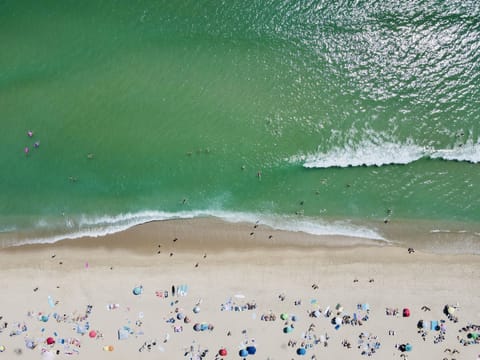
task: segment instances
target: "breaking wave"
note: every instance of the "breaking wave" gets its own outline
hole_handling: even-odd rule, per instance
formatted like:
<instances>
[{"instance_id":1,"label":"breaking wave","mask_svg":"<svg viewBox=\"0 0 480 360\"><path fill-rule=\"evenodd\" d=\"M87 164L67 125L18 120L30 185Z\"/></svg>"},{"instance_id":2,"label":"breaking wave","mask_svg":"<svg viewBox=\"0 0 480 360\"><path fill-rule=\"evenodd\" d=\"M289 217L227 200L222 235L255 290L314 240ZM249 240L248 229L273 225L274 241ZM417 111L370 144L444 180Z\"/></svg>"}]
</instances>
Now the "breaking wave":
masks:
<instances>
[{"instance_id":1,"label":"breaking wave","mask_svg":"<svg viewBox=\"0 0 480 360\"><path fill-rule=\"evenodd\" d=\"M327 152L321 152L313 154L301 155L297 155L289 159L289 162L297 163L301 162L305 168L317 168L371 166L382 166L394 164L409 164L424 158L437 159L475 163L480 163L480 142L467 141L465 144L454 147L450 149L438 149L416 145L413 141L408 141L404 143L388 142L376 143L370 140L366 140L356 145L347 145L343 147L336 147Z\"/></svg>"},{"instance_id":2,"label":"breaking wave","mask_svg":"<svg viewBox=\"0 0 480 360\"><path fill-rule=\"evenodd\" d=\"M277 215L268 215L262 214L208 210L202 211L195 211L177 212L145 211L134 213L128 213L111 216L104 216L96 217L82 216L76 219L72 218L65 219L65 226L61 229L49 229L50 234L45 236L20 235L14 232L9 234L9 238L3 240L4 247L28 244L53 243L61 240L88 237L97 237L119 232L137 225L153 221L215 217L231 223L260 223L274 229L298 232L303 232L316 235L330 235L354 237L364 239L386 241L382 236L373 229L363 226L353 224L347 221L334 221L330 222L318 219ZM42 223L43 229L46 224Z\"/></svg>"}]
</instances>

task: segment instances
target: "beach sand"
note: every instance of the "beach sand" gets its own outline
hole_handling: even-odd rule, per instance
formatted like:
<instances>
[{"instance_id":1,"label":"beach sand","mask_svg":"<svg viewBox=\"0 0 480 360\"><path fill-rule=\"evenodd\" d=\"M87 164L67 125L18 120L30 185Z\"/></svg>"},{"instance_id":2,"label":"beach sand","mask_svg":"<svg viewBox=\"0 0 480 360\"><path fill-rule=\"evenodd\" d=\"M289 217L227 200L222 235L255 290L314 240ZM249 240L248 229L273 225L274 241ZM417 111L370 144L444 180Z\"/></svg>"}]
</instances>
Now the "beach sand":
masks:
<instances>
[{"instance_id":1,"label":"beach sand","mask_svg":"<svg viewBox=\"0 0 480 360\"><path fill-rule=\"evenodd\" d=\"M66 240L52 244L19 246L0 250L0 345L5 347L0 359L80 358L85 359L190 359L208 349L204 359L215 359L220 348L228 350L227 359L241 359L238 351L254 345L257 353L246 358L267 359L361 359L378 343L371 357L379 359L478 359L480 344L462 345L468 332L458 330L470 324L480 324L480 263L475 255L440 255L416 251L411 254L405 249L388 244L360 239L339 238L273 230L260 224L230 224L214 218L188 220L174 220L148 223L106 237ZM436 321L445 328L444 339L437 343L441 331L428 330L424 338L416 331L419 320ZM363 325L342 324L337 330L332 321L341 305L340 317L356 315ZM446 304L456 309L453 315L459 321L453 322L443 311ZM192 328L195 323L211 325L212 329L197 332ZM178 320L173 323L167 320L177 318L178 312L191 319L190 323ZM401 352L395 345L412 344L412 351ZM118 329L125 329L128 339L118 340ZM386 308L398 309L398 316L386 315ZM26 339L38 344L33 350L26 348ZM301 357L296 353L303 343L307 354ZM276 321L261 320L264 314L276 316ZM95 330L103 336L89 338L90 330ZM410 317L402 317L403 308L409 308ZM360 333L367 334L358 349ZM46 345L47 337L52 337L56 344ZM132 294L135 287L141 288L141 295ZM332 313L328 318L324 314L329 306ZM351 348L341 345L344 340L351 344ZM105 351L104 346L112 346L114 351ZM283 328L291 326L291 332L285 333ZM282 313L288 314L285 321L280 318Z\"/></svg>"}]
</instances>

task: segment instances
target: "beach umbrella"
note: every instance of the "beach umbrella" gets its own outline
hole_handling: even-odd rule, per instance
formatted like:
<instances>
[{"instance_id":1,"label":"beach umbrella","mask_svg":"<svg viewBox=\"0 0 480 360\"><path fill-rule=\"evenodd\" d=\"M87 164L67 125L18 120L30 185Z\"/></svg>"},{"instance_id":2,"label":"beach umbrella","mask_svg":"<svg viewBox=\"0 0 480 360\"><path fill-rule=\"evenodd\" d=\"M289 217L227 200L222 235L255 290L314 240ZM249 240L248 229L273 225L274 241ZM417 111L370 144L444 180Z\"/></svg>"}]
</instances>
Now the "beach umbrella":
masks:
<instances>
[{"instance_id":1,"label":"beach umbrella","mask_svg":"<svg viewBox=\"0 0 480 360\"><path fill-rule=\"evenodd\" d=\"M1 345L0 346L0 352L4 352L5 350L5 346Z\"/></svg>"},{"instance_id":2,"label":"beach umbrella","mask_svg":"<svg viewBox=\"0 0 480 360\"><path fill-rule=\"evenodd\" d=\"M143 290L143 287L142 286L138 286L134 288L132 292L133 292L134 295L138 295L142 294Z\"/></svg>"},{"instance_id":3,"label":"beach umbrella","mask_svg":"<svg viewBox=\"0 0 480 360\"><path fill-rule=\"evenodd\" d=\"M297 349L297 354L300 355L305 355L306 353L306 349L302 347Z\"/></svg>"},{"instance_id":4,"label":"beach umbrella","mask_svg":"<svg viewBox=\"0 0 480 360\"><path fill-rule=\"evenodd\" d=\"M89 333L89 337L91 338L95 338L97 336L97 332L95 330L91 330Z\"/></svg>"},{"instance_id":5,"label":"beach umbrella","mask_svg":"<svg viewBox=\"0 0 480 360\"><path fill-rule=\"evenodd\" d=\"M42 315L40 319L42 322L47 322L49 319L48 315Z\"/></svg>"},{"instance_id":6,"label":"beach umbrella","mask_svg":"<svg viewBox=\"0 0 480 360\"><path fill-rule=\"evenodd\" d=\"M448 306L447 309L447 311L449 315L453 315L454 311L455 313L455 308L452 306Z\"/></svg>"},{"instance_id":7,"label":"beach umbrella","mask_svg":"<svg viewBox=\"0 0 480 360\"><path fill-rule=\"evenodd\" d=\"M294 315L292 315L291 320L295 322L296 320L297 322L297 317Z\"/></svg>"},{"instance_id":8,"label":"beach umbrella","mask_svg":"<svg viewBox=\"0 0 480 360\"><path fill-rule=\"evenodd\" d=\"M410 315L410 310L408 308L404 308L403 311L403 317L409 317Z\"/></svg>"},{"instance_id":9,"label":"beach umbrella","mask_svg":"<svg viewBox=\"0 0 480 360\"><path fill-rule=\"evenodd\" d=\"M227 350L225 348L221 348L219 351L219 355L222 356L226 356L227 354Z\"/></svg>"},{"instance_id":10,"label":"beach umbrella","mask_svg":"<svg viewBox=\"0 0 480 360\"><path fill-rule=\"evenodd\" d=\"M290 326L286 326L288 327L284 327L283 332L285 333L289 333L293 331L293 328Z\"/></svg>"},{"instance_id":11,"label":"beach umbrella","mask_svg":"<svg viewBox=\"0 0 480 360\"><path fill-rule=\"evenodd\" d=\"M33 340L27 340L25 344L27 348L32 349L36 348L35 347L35 344Z\"/></svg>"},{"instance_id":12,"label":"beach umbrella","mask_svg":"<svg viewBox=\"0 0 480 360\"><path fill-rule=\"evenodd\" d=\"M283 320L287 320L288 318L288 314L284 313L283 312L280 316L281 319Z\"/></svg>"},{"instance_id":13,"label":"beach umbrella","mask_svg":"<svg viewBox=\"0 0 480 360\"><path fill-rule=\"evenodd\" d=\"M199 323L195 323L197 324L194 324L193 329L196 331L200 331L201 329L201 325Z\"/></svg>"},{"instance_id":14,"label":"beach umbrella","mask_svg":"<svg viewBox=\"0 0 480 360\"><path fill-rule=\"evenodd\" d=\"M191 322L190 318L187 316L185 316L184 320L184 324L185 323L187 324Z\"/></svg>"},{"instance_id":15,"label":"beach umbrella","mask_svg":"<svg viewBox=\"0 0 480 360\"><path fill-rule=\"evenodd\" d=\"M411 351L412 349L412 345L410 344L406 344L405 347L405 351Z\"/></svg>"},{"instance_id":16,"label":"beach umbrella","mask_svg":"<svg viewBox=\"0 0 480 360\"><path fill-rule=\"evenodd\" d=\"M111 345L105 345L103 348L104 351L108 351L110 352L114 350L114 347Z\"/></svg>"},{"instance_id":17,"label":"beach umbrella","mask_svg":"<svg viewBox=\"0 0 480 360\"><path fill-rule=\"evenodd\" d=\"M245 349L241 349L239 352L239 356L242 357L244 357L248 356L248 351Z\"/></svg>"},{"instance_id":18,"label":"beach umbrella","mask_svg":"<svg viewBox=\"0 0 480 360\"><path fill-rule=\"evenodd\" d=\"M321 314L320 311L316 310L315 310L313 314L315 316L313 317L319 318Z\"/></svg>"},{"instance_id":19,"label":"beach umbrella","mask_svg":"<svg viewBox=\"0 0 480 360\"><path fill-rule=\"evenodd\" d=\"M256 352L256 347L254 346L248 346L246 349L249 355L254 355Z\"/></svg>"},{"instance_id":20,"label":"beach umbrella","mask_svg":"<svg viewBox=\"0 0 480 360\"><path fill-rule=\"evenodd\" d=\"M182 313L178 313L177 315L177 319L179 320L183 320L185 317L186 316Z\"/></svg>"},{"instance_id":21,"label":"beach umbrella","mask_svg":"<svg viewBox=\"0 0 480 360\"><path fill-rule=\"evenodd\" d=\"M200 312L200 308L197 306L196 305L193 309L193 312L196 314Z\"/></svg>"},{"instance_id":22,"label":"beach umbrella","mask_svg":"<svg viewBox=\"0 0 480 360\"><path fill-rule=\"evenodd\" d=\"M340 317L335 317L334 320L335 325L341 325L342 323L342 318Z\"/></svg>"},{"instance_id":23,"label":"beach umbrella","mask_svg":"<svg viewBox=\"0 0 480 360\"><path fill-rule=\"evenodd\" d=\"M201 331L204 331L208 329L209 327L210 326L206 323L201 323L200 328Z\"/></svg>"},{"instance_id":24,"label":"beach umbrella","mask_svg":"<svg viewBox=\"0 0 480 360\"><path fill-rule=\"evenodd\" d=\"M49 337L46 339L46 343L49 345L51 345L55 344L55 341L53 337Z\"/></svg>"}]
</instances>

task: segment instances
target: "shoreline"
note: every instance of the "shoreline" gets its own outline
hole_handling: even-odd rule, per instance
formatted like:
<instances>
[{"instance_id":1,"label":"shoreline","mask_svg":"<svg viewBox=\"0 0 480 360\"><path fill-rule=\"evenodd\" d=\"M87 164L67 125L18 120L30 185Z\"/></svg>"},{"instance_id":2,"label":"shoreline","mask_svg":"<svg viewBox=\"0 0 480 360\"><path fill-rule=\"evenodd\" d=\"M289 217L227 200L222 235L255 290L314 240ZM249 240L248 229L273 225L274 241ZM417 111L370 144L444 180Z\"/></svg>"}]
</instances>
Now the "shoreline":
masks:
<instances>
[{"instance_id":1,"label":"shoreline","mask_svg":"<svg viewBox=\"0 0 480 360\"><path fill-rule=\"evenodd\" d=\"M360 244L377 246L392 245L402 247L414 247L425 252L441 254L466 254L480 255L480 228L477 224L428 220L387 219L383 221L366 221L362 222L353 220L343 221L336 219L320 220L317 224L314 219L298 217L276 219L269 216L256 216L252 214L235 213L217 214L195 213L180 213L177 218L171 214L164 219L153 219L135 220L133 224L128 225L129 217L133 219L138 215L140 219L145 215L127 214L111 218L112 223L108 225L103 225L92 223L93 227L62 235L50 232L40 231L34 233L14 232L0 234L0 241L4 245L0 248L19 247L40 244L52 244L67 241L75 242L80 241L90 241L87 239L117 238L117 234L129 232L133 229L155 226L162 226L171 229L170 223L180 222L200 224L210 222L216 226L227 226L231 229L257 225L262 229L280 233L292 233L297 239L292 246L315 246L319 243L328 246L350 246ZM249 242L253 239L243 237L240 241ZM236 244L228 244L224 238L225 243L229 246ZM262 245L261 238L258 244Z\"/></svg>"},{"instance_id":2,"label":"shoreline","mask_svg":"<svg viewBox=\"0 0 480 360\"><path fill-rule=\"evenodd\" d=\"M10 325L0 333L0 344L6 347L4 355L14 356L14 349L22 349L22 359L40 359L45 352L59 352L61 358L71 350L79 351L79 359L129 359L137 357L142 346L151 344L144 357L180 359L192 346L210 350L204 359L216 359L215 354L223 346L229 351L227 358L238 358L238 351L255 341L258 359L298 358L296 352L302 342L307 347L307 357L357 359L364 358L356 344L361 333L371 333L381 345L371 357L379 359L398 359L402 353L394 345L410 343L414 351L405 354L410 359L443 359L448 348L462 352L457 358L474 358L480 351L480 344L465 346L457 339L459 329L469 324L480 324L479 290L480 264L476 255L442 255L416 251L410 255L404 247L353 242L350 246L336 246L339 239L274 230L260 224L226 223L217 219L194 219L155 222L139 225L123 232L102 237L62 241L54 244L29 245L0 249L0 285L5 295L0 298L0 317ZM369 316L362 325L342 324L337 331L332 323L335 315L312 317L312 311L333 309L341 303L342 316ZM443 320L447 330L442 341L434 343L440 332L428 330L425 342L417 332L418 320ZM451 322L442 311L447 304L458 305L458 323ZM89 338L74 331L75 327L87 324L102 337ZM411 317L385 315L386 308L410 309ZM179 308L192 319L192 323L168 322L176 315ZM213 324L213 330L197 332L192 327L196 322ZM127 325L132 331L127 340L118 340L117 331ZM171 286L189 285L185 294L172 296ZM243 310L222 311L228 298ZM24 323L29 329L14 336L8 335L17 325ZM90 304L94 308L86 321L76 319ZM60 344L61 339L76 339L82 346ZM34 339L38 345L32 351L24 346L27 339ZM357 308L358 304L369 304L370 312L366 314ZM276 321L260 320L264 314L276 314ZM278 318L283 312L296 316L296 320ZM142 295L134 296L131 290L142 285ZM294 325L294 330L287 334L282 331L286 324ZM323 342L313 343L328 334L328 347ZM39 314L48 315L48 322L39 321ZM119 304L118 310L107 309L108 304ZM345 339L354 346L349 349L341 344ZM113 354L103 350L105 346L114 346ZM52 345L45 344L49 336L57 342ZM247 303L256 305L254 309L243 309ZM200 313L191 312L197 304L201 309ZM427 305L432 311L421 310ZM305 246L291 246L300 242ZM58 314L66 315L58 321Z\"/></svg>"}]
</instances>

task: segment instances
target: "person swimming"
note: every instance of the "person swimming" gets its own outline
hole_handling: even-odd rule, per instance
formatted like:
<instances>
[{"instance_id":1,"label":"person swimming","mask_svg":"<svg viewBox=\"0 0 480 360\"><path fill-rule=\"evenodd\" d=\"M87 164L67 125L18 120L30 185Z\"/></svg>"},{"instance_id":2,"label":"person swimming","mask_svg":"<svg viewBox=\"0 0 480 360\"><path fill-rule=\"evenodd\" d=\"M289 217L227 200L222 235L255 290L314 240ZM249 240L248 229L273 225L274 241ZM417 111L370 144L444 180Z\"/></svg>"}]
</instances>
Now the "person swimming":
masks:
<instances>
[{"instance_id":1,"label":"person swimming","mask_svg":"<svg viewBox=\"0 0 480 360\"><path fill-rule=\"evenodd\" d=\"M30 130L28 131L27 132L28 137L33 137L34 134L33 131Z\"/></svg>"}]
</instances>

